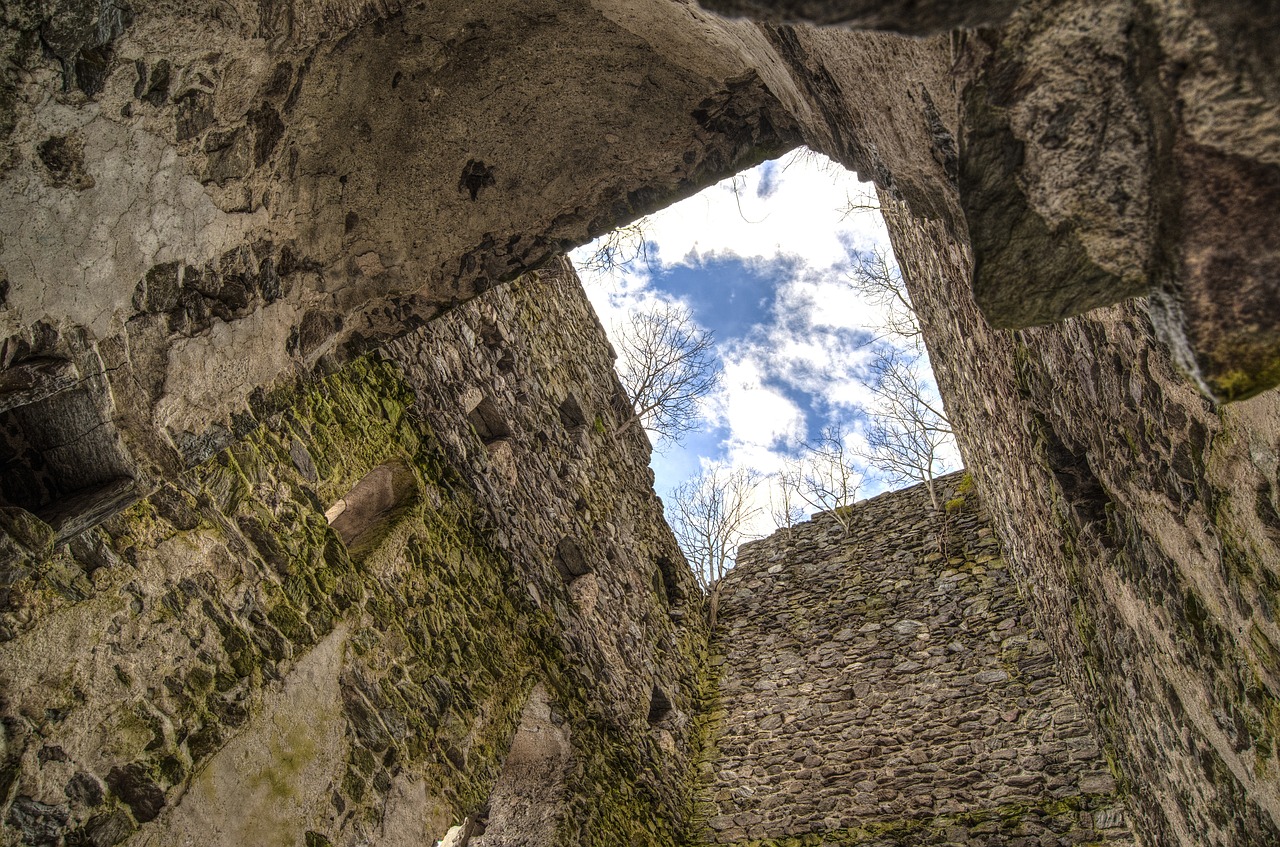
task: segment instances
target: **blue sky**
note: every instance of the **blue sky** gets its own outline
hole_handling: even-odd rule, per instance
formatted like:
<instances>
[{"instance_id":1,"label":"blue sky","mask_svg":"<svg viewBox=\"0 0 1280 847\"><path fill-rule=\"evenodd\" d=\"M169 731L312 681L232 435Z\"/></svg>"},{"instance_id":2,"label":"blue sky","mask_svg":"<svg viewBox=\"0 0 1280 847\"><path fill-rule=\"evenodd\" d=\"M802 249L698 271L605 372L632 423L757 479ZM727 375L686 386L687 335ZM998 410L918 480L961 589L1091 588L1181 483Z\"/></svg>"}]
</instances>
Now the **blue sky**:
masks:
<instances>
[{"instance_id":1,"label":"blue sky","mask_svg":"<svg viewBox=\"0 0 1280 847\"><path fill-rule=\"evenodd\" d=\"M658 492L665 497L680 483L712 464L750 467L766 475L776 472L805 439L834 423L857 435L870 399L865 380L871 353L872 328L882 324L879 308L858 299L847 279L854 251L889 248L888 236L878 212L845 212L849 203L876 203L872 187L823 157L802 149L738 175L648 218L643 226L649 246L648 259L605 273L581 272L588 294L610 334L631 311L651 306L655 300L674 299L686 304L699 324L713 332L724 372L721 388L702 403L700 427L677 445L658 443L653 462ZM593 251L590 244L574 254L579 260ZM865 493L874 494L884 486L869 485Z\"/></svg>"}]
</instances>

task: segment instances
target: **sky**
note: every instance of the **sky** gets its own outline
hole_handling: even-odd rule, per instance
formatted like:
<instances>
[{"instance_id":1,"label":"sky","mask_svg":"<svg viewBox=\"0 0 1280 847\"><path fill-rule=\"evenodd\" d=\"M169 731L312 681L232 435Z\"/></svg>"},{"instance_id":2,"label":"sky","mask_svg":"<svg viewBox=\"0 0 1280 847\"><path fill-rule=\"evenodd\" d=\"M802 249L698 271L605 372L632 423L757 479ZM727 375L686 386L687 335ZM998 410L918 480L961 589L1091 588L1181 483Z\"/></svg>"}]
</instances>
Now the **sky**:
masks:
<instances>
[{"instance_id":1,"label":"sky","mask_svg":"<svg viewBox=\"0 0 1280 847\"><path fill-rule=\"evenodd\" d=\"M766 162L649 217L643 224L646 255L606 272L582 269L597 245L587 245L571 254L594 306L617 348L617 330L629 313L663 299L682 302L700 325L712 332L724 375L720 387L700 404L699 426L678 444L655 442L653 465L658 493L666 499L681 482L714 465L751 468L765 476L776 473L806 440L814 440L824 427L838 425L856 439L866 422L865 408L872 402L866 383L875 329L884 323L878 307L859 299L848 279L855 251L892 250L879 212L846 208L876 203L873 187L819 154L801 148L778 160ZM753 534L766 535L773 527L766 507ZM870 479L862 491L869 496L886 489L884 484ZM950 468L960 467L958 456L951 455Z\"/></svg>"}]
</instances>

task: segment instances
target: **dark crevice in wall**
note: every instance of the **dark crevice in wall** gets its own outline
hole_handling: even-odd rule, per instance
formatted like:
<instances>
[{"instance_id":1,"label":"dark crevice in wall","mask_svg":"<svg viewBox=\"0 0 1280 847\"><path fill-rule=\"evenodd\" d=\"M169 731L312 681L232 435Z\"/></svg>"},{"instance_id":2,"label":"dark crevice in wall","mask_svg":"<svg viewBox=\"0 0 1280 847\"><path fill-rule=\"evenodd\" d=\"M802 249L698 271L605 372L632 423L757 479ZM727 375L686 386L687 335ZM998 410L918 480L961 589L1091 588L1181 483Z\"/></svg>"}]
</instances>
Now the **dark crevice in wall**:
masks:
<instances>
[{"instance_id":1,"label":"dark crevice in wall","mask_svg":"<svg viewBox=\"0 0 1280 847\"><path fill-rule=\"evenodd\" d=\"M573 394L568 394L559 407L559 415L562 423L568 430L587 425L587 417L578 400Z\"/></svg>"},{"instance_id":2,"label":"dark crevice in wall","mask_svg":"<svg viewBox=\"0 0 1280 847\"><path fill-rule=\"evenodd\" d=\"M119 511L135 499L132 467L115 428L71 361L35 358L0 372L0 503L25 509L50 525L59 541L76 535Z\"/></svg>"},{"instance_id":3,"label":"dark crevice in wall","mask_svg":"<svg viewBox=\"0 0 1280 847\"><path fill-rule=\"evenodd\" d=\"M679 588L676 565L672 559L666 556L658 556L655 563L656 567L655 574L657 583L655 587L659 589L669 606L676 607L685 599Z\"/></svg>"},{"instance_id":4,"label":"dark crevice in wall","mask_svg":"<svg viewBox=\"0 0 1280 847\"><path fill-rule=\"evenodd\" d=\"M1090 467L1087 456L1068 447L1061 439L1045 416L1033 410L1033 415L1042 438L1047 464L1062 492L1064 499L1082 526L1090 524L1105 524L1112 501L1105 488Z\"/></svg>"},{"instance_id":5,"label":"dark crevice in wall","mask_svg":"<svg viewBox=\"0 0 1280 847\"><path fill-rule=\"evenodd\" d=\"M659 685L655 684L652 690L647 718L650 725L660 724L672 714L673 706L671 699Z\"/></svg>"},{"instance_id":6,"label":"dark crevice in wall","mask_svg":"<svg viewBox=\"0 0 1280 847\"><path fill-rule=\"evenodd\" d=\"M557 571L566 582L571 582L580 577L593 572L593 568L587 560L578 542L571 538L566 536L558 544L554 557L554 564Z\"/></svg>"},{"instance_id":7,"label":"dark crevice in wall","mask_svg":"<svg viewBox=\"0 0 1280 847\"><path fill-rule=\"evenodd\" d=\"M478 403L468 414L468 419L480 439L484 444L489 445L511 436L511 429L506 419L498 410L491 400L483 397Z\"/></svg>"}]
</instances>

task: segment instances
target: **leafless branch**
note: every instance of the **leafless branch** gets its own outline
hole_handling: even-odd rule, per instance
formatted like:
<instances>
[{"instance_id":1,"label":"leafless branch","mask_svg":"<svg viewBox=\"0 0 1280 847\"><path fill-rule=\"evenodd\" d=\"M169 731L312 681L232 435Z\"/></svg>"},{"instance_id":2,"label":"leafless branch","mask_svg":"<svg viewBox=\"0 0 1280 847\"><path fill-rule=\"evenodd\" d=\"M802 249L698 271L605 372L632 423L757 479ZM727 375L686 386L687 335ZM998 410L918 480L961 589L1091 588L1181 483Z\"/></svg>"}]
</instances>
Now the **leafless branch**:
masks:
<instances>
[{"instance_id":1,"label":"leafless branch","mask_svg":"<svg viewBox=\"0 0 1280 847\"><path fill-rule=\"evenodd\" d=\"M743 468L734 469L714 468L685 482L673 493L670 521L682 548L704 590L710 591L733 565L739 545L749 539L750 525L761 509L753 503L753 494L761 479L759 473Z\"/></svg>"},{"instance_id":2,"label":"leafless branch","mask_svg":"<svg viewBox=\"0 0 1280 847\"><path fill-rule=\"evenodd\" d=\"M826 427L817 440L803 442L801 456L789 464L780 474L780 485L789 489L804 503L816 511L830 511L847 535L850 528L850 515L847 507L853 505L864 480L864 474L854 462L856 455L848 448L846 434L837 427Z\"/></svg>"},{"instance_id":3,"label":"leafless branch","mask_svg":"<svg viewBox=\"0 0 1280 847\"><path fill-rule=\"evenodd\" d=\"M901 273L890 251L877 245L869 251L861 251L856 255L849 278L853 288L865 302L885 310L884 326L872 328L909 341L918 345L921 339L921 332L914 308Z\"/></svg>"},{"instance_id":4,"label":"leafless branch","mask_svg":"<svg viewBox=\"0 0 1280 847\"><path fill-rule=\"evenodd\" d=\"M648 237L650 226L649 216L644 216L628 224L621 226L596 240L594 252L577 262L578 269L602 274L611 272L637 263L648 265L650 258L650 241Z\"/></svg>"},{"instance_id":5,"label":"leafless branch","mask_svg":"<svg viewBox=\"0 0 1280 847\"><path fill-rule=\"evenodd\" d=\"M846 194L846 204L840 208L842 220L856 214L869 213L880 214L881 207L873 191L862 192L858 197Z\"/></svg>"},{"instance_id":6,"label":"leafless branch","mask_svg":"<svg viewBox=\"0 0 1280 847\"><path fill-rule=\"evenodd\" d=\"M699 327L686 307L671 301L662 301L651 310L633 313L624 325L616 328L620 348L618 372L634 406L634 418L625 425L637 422L663 439L675 441L698 424L698 402L718 386L721 370L713 346L713 334Z\"/></svg>"},{"instance_id":7,"label":"leafless branch","mask_svg":"<svg viewBox=\"0 0 1280 847\"><path fill-rule=\"evenodd\" d=\"M877 404L870 410L871 424L867 432L867 448L859 455L891 485L920 482L926 485L933 509L940 508L933 479L950 470L945 458L946 448L954 441L951 425L940 402L923 376L920 357L911 358L900 349L891 347L880 351L872 367L875 376L871 389Z\"/></svg>"}]
</instances>

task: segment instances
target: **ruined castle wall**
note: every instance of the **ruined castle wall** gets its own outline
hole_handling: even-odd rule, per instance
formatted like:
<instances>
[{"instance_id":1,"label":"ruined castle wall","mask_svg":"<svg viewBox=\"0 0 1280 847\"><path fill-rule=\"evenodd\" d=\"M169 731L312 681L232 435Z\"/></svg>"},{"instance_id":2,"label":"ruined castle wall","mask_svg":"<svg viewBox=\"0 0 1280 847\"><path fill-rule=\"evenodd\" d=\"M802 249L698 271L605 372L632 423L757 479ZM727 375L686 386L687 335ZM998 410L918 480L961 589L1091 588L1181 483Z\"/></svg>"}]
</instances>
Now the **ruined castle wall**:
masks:
<instances>
[{"instance_id":1,"label":"ruined castle wall","mask_svg":"<svg viewBox=\"0 0 1280 847\"><path fill-rule=\"evenodd\" d=\"M968 295L969 252L940 225L915 219L889 203L895 245L910 281L957 437L1043 631L1078 694L1097 719L1132 800L1144 839L1154 844L1268 844L1276 839L1280 780L1275 763L1277 685L1274 609L1280 551L1275 533L1277 398L1274 392L1218 409L1207 402L1157 339L1144 301L1100 310L1057 326L1018 331L992 330Z\"/></svg>"},{"instance_id":2,"label":"ruined castle wall","mask_svg":"<svg viewBox=\"0 0 1280 847\"><path fill-rule=\"evenodd\" d=\"M709 844L765 843L880 844L1133 844L1122 802L1088 717L1062 678L1018 588L976 496L958 473L940 481L946 511L935 513L923 486L880 496L851 507L848 534L829 512L744 547L721 587L712 661L720 673L711 752L698 808Z\"/></svg>"},{"instance_id":3,"label":"ruined castle wall","mask_svg":"<svg viewBox=\"0 0 1280 847\"><path fill-rule=\"evenodd\" d=\"M1220 406L1207 398L1202 377L1226 372L1193 356L1169 329L1178 308L1197 310L1226 292L1228 275L1213 277L1218 294L1170 291L1199 283L1178 274L1184 231L1169 225L1174 194L1188 192L1207 171L1180 182L1142 147L1109 142L1101 152L1089 127L1127 127L1120 136L1169 140L1168 132L1207 138L1198 109L1183 113L1177 130L1135 104L1154 95L1142 82L1145 65L1117 61L1122 55L1157 64L1194 54L1179 39L1201 37L1198 71L1162 77L1179 103L1195 102L1194 89L1213 79L1215 41L1185 18L1178 28L1169 23L1178 4L1128 4L1123 16L1113 7L1057 5L1073 21L1054 50L1044 5L1024 4L1021 37L1037 29L1046 52L988 52L993 33L969 33L902 46L887 36L796 28L786 53L836 126L813 141L877 179L887 222L960 446L1042 630L1076 695L1095 720L1136 812L1135 829L1152 844L1270 844L1280 838L1280 772L1276 766L1279 636L1274 617L1280 557L1279 399L1274 391ZM1145 282L1165 290L1048 326L1000 330L983 280L1007 283L1007 305L1046 304L1077 289L1054 288L1040 264L1049 263L1061 278L1089 264L1071 253L1073 240L1116 280L1102 280L1100 290L1114 295L1135 272L1120 261L1147 262ZM1214 248L1266 257L1266 244L1219 233ZM973 90L973 73L998 78L1007 94ZM1269 134L1218 136L1213 144L1251 146ZM1246 78L1219 107L1234 111L1253 85ZM1037 238L1037 215L1048 221L1058 258ZM1162 206L1153 223L1133 201L1141 195ZM1020 174L1016 192L991 196L1009 173ZM1243 292L1231 309L1262 315ZM1239 395L1210 386L1222 396L1244 396L1258 387L1244 376ZM890 80L876 73L872 58L895 70ZM1158 35L1162 48L1133 42ZM1109 179L1089 171L1105 161Z\"/></svg>"},{"instance_id":4,"label":"ruined castle wall","mask_svg":"<svg viewBox=\"0 0 1280 847\"><path fill-rule=\"evenodd\" d=\"M291 2L266 4L148 3L6 8L0 39L7 61L0 96L0 366L42 357L87 357L84 374L103 374L117 400L110 416L128 445L144 492L154 474L174 473L231 443L233 423L254 390L370 339L402 335L453 305L623 223L798 143L793 117L806 107L752 25L719 21L687 4L562 0L464 7L453 4Z\"/></svg>"},{"instance_id":5,"label":"ruined castle wall","mask_svg":"<svg viewBox=\"0 0 1280 847\"><path fill-rule=\"evenodd\" d=\"M428 845L458 823L505 844L673 843L690 801L680 775L689 763L691 718L705 638L698 595L652 492L643 435L620 433L611 351L570 269L560 266L481 297L381 353L259 399L238 443L68 544L18 509L4 509L4 605L0 647L2 844L263 845ZM538 791L523 789L517 776L530 759L538 763ZM653 716L655 690L669 708Z\"/></svg>"},{"instance_id":6,"label":"ruined castle wall","mask_svg":"<svg viewBox=\"0 0 1280 847\"><path fill-rule=\"evenodd\" d=\"M278 381L326 370L597 233L801 140L875 180L961 446L1047 639L1097 722L1131 792L1143 837L1155 844L1269 844L1279 840L1280 634L1274 620L1280 517L1275 385L1280 137L1274 4L1171 0L786 3L716 0L717 8L899 29L917 36L980 23L990 27L917 39L713 19L689 3L549 0L527 3L419 4L307 1L180 3L6 3L0 24L0 439L4 500L37 514L53 534L12 512L3 544L39 548L39 584L75 586L26 594L28 570L12 570L8 626L20 633L94 587L58 548L145 495L172 504L180 474L252 434ZM398 489L394 474L366 488L345 523ZM156 558L147 585L161 585L184 564ZM509 466L498 446L470 456L494 472ZM250 475L203 466L210 486ZM1153 296L1067 320L1066 316L1145 292ZM92 650L88 636L52 654ZM100 555L78 540L74 557ZM1218 408L1200 397L1242 401Z\"/></svg>"}]
</instances>

